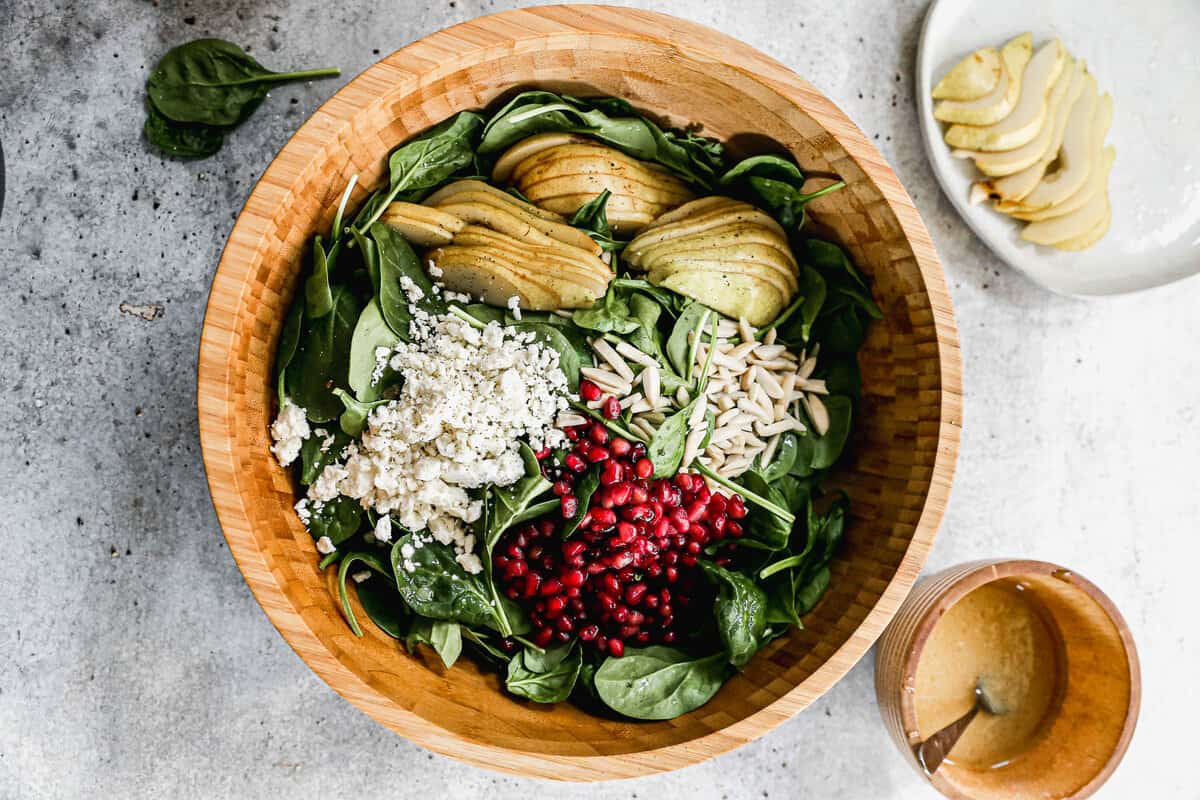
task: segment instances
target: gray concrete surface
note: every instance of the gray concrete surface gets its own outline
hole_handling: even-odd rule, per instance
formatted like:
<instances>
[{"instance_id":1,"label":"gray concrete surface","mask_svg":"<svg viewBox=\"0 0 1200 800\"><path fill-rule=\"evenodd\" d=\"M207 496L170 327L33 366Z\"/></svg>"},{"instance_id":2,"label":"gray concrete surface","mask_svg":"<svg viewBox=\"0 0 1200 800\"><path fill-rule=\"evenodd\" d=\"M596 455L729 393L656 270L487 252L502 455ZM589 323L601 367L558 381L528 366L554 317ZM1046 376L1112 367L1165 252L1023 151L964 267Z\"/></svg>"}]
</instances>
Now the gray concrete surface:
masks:
<instances>
[{"instance_id":1,"label":"gray concrete surface","mask_svg":"<svg viewBox=\"0 0 1200 800\"><path fill-rule=\"evenodd\" d=\"M674 774L586 788L507 778L429 754L378 726L336 696L287 647L255 603L224 546L204 481L196 433L194 368L203 308L221 246L254 180L302 120L343 83L383 54L444 25L519 3L500 2L145 0L0 0L0 131L10 172L0 230L0 394L10 420L0 427L0 524L7 575L0 585L0 798L89 797L247 798L293 796L565 798L930 797L887 740L874 707L870 658L801 716L741 751ZM961 224L929 175L918 139L910 75L924 3L845 0L806 3L682 0L649 4L725 30L789 64L830 95L877 143L913 195L940 249L955 300L966 361L967 407L954 498L929 566L988 556L1019 555L1061 561L1097 581L1118 602L1136 631L1147 681L1142 719L1128 759L1101 797L1197 798L1188 736L1197 712L1196 536L1200 505L1200 349L1196 348L1200 280L1098 303L1050 296L999 264ZM140 141L142 84L150 66L169 46L206 33L238 40L273 67L340 65L345 78L278 90L217 157L194 164L163 160ZM162 306L151 322L121 311L121 303Z\"/></svg>"}]
</instances>

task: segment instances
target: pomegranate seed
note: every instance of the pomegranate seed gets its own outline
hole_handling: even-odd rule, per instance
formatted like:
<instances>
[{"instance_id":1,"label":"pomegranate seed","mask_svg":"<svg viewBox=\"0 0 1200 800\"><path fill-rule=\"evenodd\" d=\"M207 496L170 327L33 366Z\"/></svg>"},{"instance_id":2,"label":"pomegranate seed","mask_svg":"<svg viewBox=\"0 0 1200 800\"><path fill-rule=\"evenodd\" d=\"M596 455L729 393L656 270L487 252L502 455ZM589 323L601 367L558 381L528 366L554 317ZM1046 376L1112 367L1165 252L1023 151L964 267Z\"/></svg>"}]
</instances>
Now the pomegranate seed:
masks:
<instances>
[{"instance_id":1,"label":"pomegranate seed","mask_svg":"<svg viewBox=\"0 0 1200 800\"><path fill-rule=\"evenodd\" d=\"M608 650L611 656L618 658L622 657L624 654L624 642L619 639L610 639L608 642Z\"/></svg>"},{"instance_id":2,"label":"pomegranate seed","mask_svg":"<svg viewBox=\"0 0 1200 800\"><path fill-rule=\"evenodd\" d=\"M664 602L659 605L658 612L659 616L664 618L672 616L672 608L670 604Z\"/></svg>"},{"instance_id":3,"label":"pomegranate seed","mask_svg":"<svg viewBox=\"0 0 1200 800\"><path fill-rule=\"evenodd\" d=\"M687 507L686 516L689 522L696 522L704 516L707 510L707 503L698 499L691 502Z\"/></svg>"},{"instance_id":4,"label":"pomegranate seed","mask_svg":"<svg viewBox=\"0 0 1200 800\"><path fill-rule=\"evenodd\" d=\"M569 560L575 559L577 557L581 556L586 548L586 546L582 541L576 540L564 542L562 548L564 557Z\"/></svg>"},{"instance_id":5,"label":"pomegranate seed","mask_svg":"<svg viewBox=\"0 0 1200 800\"><path fill-rule=\"evenodd\" d=\"M610 438L607 430L603 425L598 422L594 422L590 427L588 433L590 439L595 443L599 445L607 444Z\"/></svg>"},{"instance_id":6,"label":"pomegranate seed","mask_svg":"<svg viewBox=\"0 0 1200 800\"><path fill-rule=\"evenodd\" d=\"M584 641L592 641L599 635L599 626L594 624L590 624L585 626L578 631L579 638Z\"/></svg>"},{"instance_id":7,"label":"pomegranate seed","mask_svg":"<svg viewBox=\"0 0 1200 800\"><path fill-rule=\"evenodd\" d=\"M645 486L633 485L631 492L630 502L634 504L641 504L647 502L649 495L648 491Z\"/></svg>"},{"instance_id":8,"label":"pomegranate seed","mask_svg":"<svg viewBox=\"0 0 1200 800\"><path fill-rule=\"evenodd\" d=\"M524 562L518 561L511 564L506 571L510 578L520 577L526 574L527 570L527 566Z\"/></svg>"},{"instance_id":9,"label":"pomegranate seed","mask_svg":"<svg viewBox=\"0 0 1200 800\"><path fill-rule=\"evenodd\" d=\"M637 528L632 524L626 521L622 521L617 524L617 534L614 538L618 545L626 545L633 541L637 533Z\"/></svg>"},{"instance_id":10,"label":"pomegranate seed","mask_svg":"<svg viewBox=\"0 0 1200 800\"><path fill-rule=\"evenodd\" d=\"M678 579L678 571L676 567L672 566L667 566L664 571L665 576L668 582L673 583Z\"/></svg>"},{"instance_id":11,"label":"pomegranate seed","mask_svg":"<svg viewBox=\"0 0 1200 800\"><path fill-rule=\"evenodd\" d=\"M585 577L582 571L578 570L570 570L562 574L561 581L565 586L578 588L584 584Z\"/></svg>"},{"instance_id":12,"label":"pomegranate seed","mask_svg":"<svg viewBox=\"0 0 1200 800\"><path fill-rule=\"evenodd\" d=\"M553 630L548 627L544 627L537 630L534 635L534 642L540 647L544 647L548 645L553 635Z\"/></svg>"},{"instance_id":13,"label":"pomegranate seed","mask_svg":"<svg viewBox=\"0 0 1200 800\"><path fill-rule=\"evenodd\" d=\"M622 482L613 485L607 492L607 497L614 506L623 506L629 503L634 487L630 484L626 482Z\"/></svg>"},{"instance_id":14,"label":"pomegranate seed","mask_svg":"<svg viewBox=\"0 0 1200 800\"><path fill-rule=\"evenodd\" d=\"M622 457L628 454L632 448L631 443L626 439L619 437L613 437L609 445L610 450L615 457Z\"/></svg>"},{"instance_id":15,"label":"pomegranate seed","mask_svg":"<svg viewBox=\"0 0 1200 800\"><path fill-rule=\"evenodd\" d=\"M602 394L600 388L595 384L587 380L580 381L579 393L581 398L584 402L592 402L600 399Z\"/></svg>"},{"instance_id":16,"label":"pomegranate seed","mask_svg":"<svg viewBox=\"0 0 1200 800\"><path fill-rule=\"evenodd\" d=\"M622 471L620 465L614 461L608 461L602 469L600 476L600 483L605 486L610 486L617 483L621 480Z\"/></svg>"},{"instance_id":17,"label":"pomegranate seed","mask_svg":"<svg viewBox=\"0 0 1200 800\"><path fill-rule=\"evenodd\" d=\"M649 459L642 457L634 464L634 471L637 477L644 480L650 478L654 470L653 464Z\"/></svg>"},{"instance_id":18,"label":"pomegranate seed","mask_svg":"<svg viewBox=\"0 0 1200 800\"><path fill-rule=\"evenodd\" d=\"M613 569L621 569L628 566L633 563L635 557L634 554L628 551L623 551L612 554L609 558L609 566Z\"/></svg>"},{"instance_id":19,"label":"pomegranate seed","mask_svg":"<svg viewBox=\"0 0 1200 800\"><path fill-rule=\"evenodd\" d=\"M616 609L612 613L612 619L618 623L624 623L627 621L629 614L629 609L624 606L618 605Z\"/></svg>"},{"instance_id":20,"label":"pomegranate seed","mask_svg":"<svg viewBox=\"0 0 1200 800\"><path fill-rule=\"evenodd\" d=\"M621 594L621 589L620 582L614 574L608 573L603 576L602 580L605 590L611 595L615 596Z\"/></svg>"},{"instance_id":21,"label":"pomegranate seed","mask_svg":"<svg viewBox=\"0 0 1200 800\"><path fill-rule=\"evenodd\" d=\"M586 463L577 455L572 453L565 456L564 463L567 468L574 472L582 472L586 470Z\"/></svg>"},{"instance_id":22,"label":"pomegranate seed","mask_svg":"<svg viewBox=\"0 0 1200 800\"><path fill-rule=\"evenodd\" d=\"M624 593L624 597L627 603L631 605L637 605L646 593L648 587L643 583L635 583L626 587Z\"/></svg>"},{"instance_id":23,"label":"pomegranate seed","mask_svg":"<svg viewBox=\"0 0 1200 800\"><path fill-rule=\"evenodd\" d=\"M660 601L658 595L651 593L647 593L643 599L643 605L650 609L654 609L658 607Z\"/></svg>"},{"instance_id":24,"label":"pomegranate seed","mask_svg":"<svg viewBox=\"0 0 1200 800\"><path fill-rule=\"evenodd\" d=\"M538 574L531 572L525 578L522 595L527 598L534 596L538 591L541 582L541 578Z\"/></svg>"},{"instance_id":25,"label":"pomegranate seed","mask_svg":"<svg viewBox=\"0 0 1200 800\"><path fill-rule=\"evenodd\" d=\"M548 599L545 605L545 609L548 616L554 616L564 610L567 600L564 596L558 595Z\"/></svg>"},{"instance_id":26,"label":"pomegranate seed","mask_svg":"<svg viewBox=\"0 0 1200 800\"><path fill-rule=\"evenodd\" d=\"M597 463L609 460L609 451L602 446L596 445L590 447L586 452L585 456L588 461L593 463Z\"/></svg>"},{"instance_id":27,"label":"pomegranate seed","mask_svg":"<svg viewBox=\"0 0 1200 800\"><path fill-rule=\"evenodd\" d=\"M617 521L616 513L609 509L599 508L601 509L591 509L592 523L591 528L601 530L612 527Z\"/></svg>"},{"instance_id":28,"label":"pomegranate seed","mask_svg":"<svg viewBox=\"0 0 1200 800\"><path fill-rule=\"evenodd\" d=\"M720 494L716 494L711 496L708 502L708 509L711 516L723 515L727 508L728 502L726 497Z\"/></svg>"},{"instance_id":29,"label":"pomegranate seed","mask_svg":"<svg viewBox=\"0 0 1200 800\"><path fill-rule=\"evenodd\" d=\"M573 441L577 441L580 435L577 427L570 427L565 429L568 440Z\"/></svg>"},{"instance_id":30,"label":"pomegranate seed","mask_svg":"<svg viewBox=\"0 0 1200 800\"><path fill-rule=\"evenodd\" d=\"M535 453L535 458L539 461L545 460L552 453L551 448L545 447Z\"/></svg>"},{"instance_id":31,"label":"pomegranate seed","mask_svg":"<svg viewBox=\"0 0 1200 800\"><path fill-rule=\"evenodd\" d=\"M690 475L686 473L678 473L673 479L676 486L684 493L691 493L693 490L692 479Z\"/></svg>"},{"instance_id":32,"label":"pomegranate seed","mask_svg":"<svg viewBox=\"0 0 1200 800\"><path fill-rule=\"evenodd\" d=\"M728 521L728 517L724 515L720 515L711 520L711 525L712 531L717 538L720 538L725 532L726 526Z\"/></svg>"},{"instance_id":33,"label":"pomegranate seed","mask_svg":"<svg viewBox=\"0 0 1200 800\"><path fill-rule=\"evenodd\" d=\"M731 521L726 524L726 532L728 536L735 538L740 537L743 532L743 528L738 522Z\"/></svg>"},{"instance_id":34,"label":"pomegranate seed","mask_svg":"<svg viewBox=\"0 0 1200 800\"><path fill-rule=\"evenodd\" d=\"M538 522L537 529L543 537L549 537L553 535L556 527L554 521L548 518L544 518Z\"/></svg>"},{"instance_id":35,"label":"pomegranate seed","mask_svg":"<svg viewBox=\"0 0 1200 800\"><path fill-rule=\"evenodd\" d=\"M542 583L539 593L543 596L550 596L559 594L563 588L562 584L556 579L552 578Z\"/></svg>"},{"instance_id":36,"label":"pomegranate seed","mask_svg":"<svg viewBox=\"0 0 1200 800\"><path fill-rule=\"evenodd\" d=\"M555 621L555 626L561 631L569 632L573 630L574 625L570 617L564 616L560 616Z\"/></svg>"},{"instance_id":37,"label":"pomegranate seed","mask_svg":"<svg viewBox=\"0 0 1200 800\"><path fill-rule=\"evenodd\" d=\"M746 511L744 502L740 495L735 495L728 500L727 510L729 516L734 519L740 519L746 517Z\"/></svg>"},{"instance_id":38,"label":"pomegranate seed","mask_svg":"<svg viewBox=\"0 0 1200 800\"><path fill-rule=\"evenodd\" d=\"M579 502L577 497L570 494L562 496L560 500L561 509L561 513L564 519L569 519L574 517L578 510Z\"/></svg>"},{"instance_id":39,"label":"pomegranate seed","mask_svg":"<svg viewBox=\"0 0 1200 800\"><path fill-rule=\"evenodd\" d=\"M603 415L609 419L615 419L620 416L621 410L619 401L615 396L609 395L604 400L601 409Z\"/></svg>"},{"instance_id":40,"label":"pomegranate seed","mask_svg":"<svg viewBox=\"0 0 1200 800\"><path fill-rule=\"evenodd\" d=\"M554 482L552 486L552 490L555 495L560 497L570 492L573 486L563 478Z\"/></svg>"},{"instance_id":41,"label":"pomegranate seed","mask_svg":"<svg viewBox=\"0 0 1200 800\"><path fill-rule=\"evenodd\" d=\"M676 635L674 631L665 631L662 636L662 640L665 644L669 644L674 642L676 638Z\"/></svg>"},{"instance_id":42,"label":"pomegranate seed","mask_svg":"<svg viewBox=\"0 0 1200 800\"><path fill-rule=\"evenodd\" d=\"M695 540L688 542L686 548L689 554L698 555L702 549L702 544L698 541Z\"/></svg>"}]
</instances>

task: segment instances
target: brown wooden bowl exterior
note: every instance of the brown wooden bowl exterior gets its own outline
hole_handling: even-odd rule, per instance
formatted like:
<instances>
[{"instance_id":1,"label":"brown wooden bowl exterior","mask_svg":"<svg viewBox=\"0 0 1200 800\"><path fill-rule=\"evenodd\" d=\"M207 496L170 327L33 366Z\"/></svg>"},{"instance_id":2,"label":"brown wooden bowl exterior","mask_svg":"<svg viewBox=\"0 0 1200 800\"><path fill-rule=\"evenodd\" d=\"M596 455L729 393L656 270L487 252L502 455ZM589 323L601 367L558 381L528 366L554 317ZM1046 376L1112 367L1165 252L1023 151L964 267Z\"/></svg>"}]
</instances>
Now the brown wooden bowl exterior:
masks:
<instances>
[{"instance_id":1,"label":"brown wooden bowl exterior","mask_svg":"<svg viewBox=\"0 0 1200 800\"><path fill-rule=\"evenodd\" d=\"M880 154L838 108L800 77L750 47L704 27L652 12L597 6L549 6L507 12L460 24L414 43L380 61L341 90L308 120L265 171L233 229L213 283L201 342L198 405L204 459L215 506L231 551L258 601L291 646L333 688L375 719L424 747L492 769L552 779L595 780L629 777L680 768L745 744L782 723L824 693L865 654L906 596L925 560L947 502L959 440L962 371L952 308L934 246L910 199ZM875 325L861 356L865 388L853 451L835 478L853 497L853 516L830 590L800 630L768 646L705 707L670 722L636 723L592 715L566 703L549 709L505 696L498 678L466 662L447 672L425 659L411 657L370 624L363 639L355 639L340 615L309 536L293 512L294 481L270 458L268 424L273 410L272 365L278 334L299 273L305 240L330 224L333 207L352 174L360 175L354 204L385 179L385 154L403 140L460 110L483 107L515 88L530 84L578 94L617 94L673 126L696 122L737 149L753 151L766 136L786 147L806 170L837 174L849 187L812 204L813 215L869 275L886 319Z\"/></svg>"},{"instance_id":2,"label":"brown wooden bowl exterior","mask_svg":"<svg viewBox=\"0 0 1200 800\"><path fill-rule=\"evenodd\" d=\"M1073 613L1054 623L1065 648L1060 660L1066 665L1069 680L1094 684L1088 690L1103 701L1087 703L1083 709L1057 721L1040 744L1040 762L1021 767L1024 775L996 774L991 791L946 777L944 767L929 778L931 784L951 800L1051 798L1078 800L1092 796L1116 770L1132 739L1140 709L1141 686L1139 660L1131 631L1117 608L1098 587L1068 569L1042 561L997 559L970 562L950 567L919 582L883 635L877 648L875 677L878 704L885 726L907 761L922 777L926 776L913 750L920 741L914 693L906 688L915 685L918 665L925 645L938 621L953 604L980 586L997 580L1016 579L1046 583L1060 581L1078 591L1070 601ZM1098 660L1092 652L1083 653L1096 639L1097 626L1109 628L1104 658ZM1090 736L1087 728L1095 726L1100 719L1106 727L1105 737ZM1074 784L1068 791L1051 790L1049 784Z\"/></svg>"}]
</instances>

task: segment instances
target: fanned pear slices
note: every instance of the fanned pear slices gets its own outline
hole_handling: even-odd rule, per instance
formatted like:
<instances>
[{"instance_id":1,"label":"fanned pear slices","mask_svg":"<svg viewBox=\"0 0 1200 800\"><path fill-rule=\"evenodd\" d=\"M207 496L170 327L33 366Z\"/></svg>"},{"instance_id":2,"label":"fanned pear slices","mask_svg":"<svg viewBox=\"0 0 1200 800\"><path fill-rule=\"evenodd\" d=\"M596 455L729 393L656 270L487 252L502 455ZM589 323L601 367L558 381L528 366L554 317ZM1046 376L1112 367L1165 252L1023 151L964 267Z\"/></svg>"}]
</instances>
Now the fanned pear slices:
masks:
<instances>
[{"instance_id":1,"label":"fanned pear slices","mask_svg":"<svg viewBox=\"0 0 1200 800\"><path fill-rule=\"evenodd\" d=\"M1027 32L1005 44L1001 51L1002 72L999 80L993 89L984 96L968 101L945 100L935 105L934 118L947 122L971 125L988 125L998 122L1014 109L1021 91L1022 75L1032 55L1032 35Z\"/></svg>"},{"instance_id":2,"label":"fanned pear slices","mask_svg":"<svg viewBox=\"0 0 1200 800\"><path fill-rule=\"evenodd\" d=\"M632 269L645 272L649 281L688 296L732 318L745 318L753 325L764 325L777 315L797 292L799 268L788 244L786 234L774 219L750 204L724 197L705 197L691 202L663 215L645 228L624 250L624 258Z\"/></svg>"},{"instance_id":3,"label":"fanned pear slices","mask_svg":"<svg viewBox=\"0 0 1200 800\"><path fill-rule=\"evenodd\" d=\"M932 97L936 100L970 101L978 99L992 91L1000 80L1003 70L999 51L993 47L986 47L976 51L963 59L944 76L932 90Z\"/></svg>"},{"instance_id":4,"label":"fanned pear slices","mask_svg":"<svg viewBox=\"0 0 1200 800\"><path fill-rule=\"evenodd\" d=\"M622 235L634 234L662 214L691 200L694 196L684 182L656 166L639 161L615 149L589 140L579 142L578 137L564 138L564 134L541 134L518 143L500 158L495 174L506 174L512 185L538 207L565 216L571 215L607 189L611 194L606 205L607 220L615 232Z\"/></svg>"},{"instance_id":5,"label":"fanned pear slices","mask_svg":"<svg viewBox=\"0 0 1200 800\"><path fill-rule=\"evenodd\" d=\"M1111 123L1112 111L1111 96L1107 95L1091 105L1092 114L1085 116L1087 108L1077 108L1078 114L1072 113L1058 158L1060 166L1057 171L1045 177L1038 186L1021 201L1023 207L1034 210L1051 207L1062 203L1083 186L1091 170L1098 169L1101 150L1092 148L1093 140L1098 139L1102 142Z\"/></svg>"},{"instance_id":6,"label":"fanned pear slices","mask_svg":"<svg viewBox=\"0 0 1200 800\"><path fill-rule=\"evenodd\" d=\"M1108 211L1108 202L1107 181L1112 162L1108 160L1107 167L1099 167L1102 178L1101 188L1076 209L1060 216L1028 224L1021 232L1021 239L1044 245L1052 245L1077 239L1086 235L1102 223Z\"/></svg>"},{"instance_id":7,"label":"fanned pear slices","mask_svg":"<svg viewBox=\"0 0 1200 800\"><path fill-rule=\"evenodd\" d=\"M1045 125L1048 116L1049 100L1052 89L1062 73L1066 58L1065 51L1059 41L1056 39L1042 46L1029 62L1024 72L1018 100L1012 111L996 123L986 126L954 125L945 133L945 140L950 146L986 151L1011 150L1026 144L1035 138Z\"/></svg>"},{"instance_id":8,"label":"fanned pear slices","mask_svg":"<svg viewBox=\"0 0 1200 800\"><path fill-rule=\"evenodd\" d=\"M605 294L613 273L601 256L603 251L586 233L567 224L561 216L529 204L512 195L480 181L464 180L449 184L431 195L424 205L401 202L390 203L381 219L415 244L433 248L426 255L431 265L442 271L441 280L448 290L465 293L503 307L514 296L522 308L537 310L587 308Z\"/></svg>"}]
</instances>

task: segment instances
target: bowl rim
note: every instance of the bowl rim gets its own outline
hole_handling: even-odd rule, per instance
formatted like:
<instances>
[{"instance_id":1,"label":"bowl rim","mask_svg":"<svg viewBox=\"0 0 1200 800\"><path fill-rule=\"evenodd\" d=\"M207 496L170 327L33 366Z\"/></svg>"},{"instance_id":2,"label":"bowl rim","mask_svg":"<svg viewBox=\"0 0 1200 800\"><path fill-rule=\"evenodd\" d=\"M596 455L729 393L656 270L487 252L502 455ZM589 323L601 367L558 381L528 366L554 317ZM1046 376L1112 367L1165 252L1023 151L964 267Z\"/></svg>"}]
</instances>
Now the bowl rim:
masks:
<instances>
[{"instance_id":1,"label":"bowl rim","mask_svg":"<svg viewBox=\"0 0 1200 800\"><path fill-rule=\"evenodd\" d=\"M379 60L330 97L291 137L257 181L233 227L214 276L199 346L197 404L203 461L218 520L230 550L253 595L288 644L312 670L344 698L378 722L425 748L492 770L560 780L593 780L647 775L701 762L755 740L801 711L836 683L866 654L904 601L924 565L947 505L957 457L962 410L961 356L951 300L933 242L906 190L866 135L830 100L788 68L747 44L707 27L659 12L600 5L551 5L511 10L480 17L432 33ZM333 137L365 106L362 97L377 98L379 85L418 85L421 61L475 58L496 47L499 28L510 44L518 31L520 43L593 33L666 47L688 55L732 65L802 109L833 137L879 190L911 248L929 300L937 346L940 392L938 443L922 510L901 562L858 628L804 681L758 712L696 739L644 751L614 755L548 756L481 743L448 731L395 704L339 662L294 608L255 542L238 479L238 468L231 443L236 424L229 395L229 347L239 304L228 300L240 297L249 259L262 235L245 214L263 200L264 186L290 186L314 155L303 134Z\"/></svg>"},{"instance_id":2,"label":"bowl rim","mask_svg":"<svg viewBox=\"0 0 1200 800\"><path fill-rule=\"evenodd\" d=\"M965 570L937 592L915 623L902 660L900 675L915 675L920 658L935 626L947 610L970 592L984 585L1006 578L1030 575L1060 577L1081 590L1102 610L1117 630L1123 646L1130 678L1130 697L1120 736L1104 765L1091 780L1071 796L1072 800L1082 800L1093 795L1111 776L1122 760L1131 742L1140 713L1141 687L1140 662L1131 629L1114 603L1100 588L1074 570L1050 562L1027 559L993 559L951 566L945 572ZM899 691L899 713L904 730L917 731L915 696L911 692ZM940 793L953 800L975 800L972 796L960 792L939 773L929 776L929 781Z\"/></svg>"}]
</instances>

